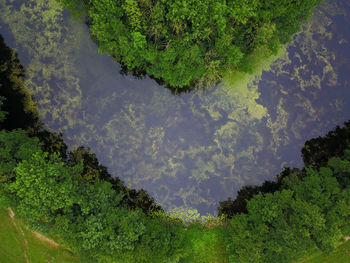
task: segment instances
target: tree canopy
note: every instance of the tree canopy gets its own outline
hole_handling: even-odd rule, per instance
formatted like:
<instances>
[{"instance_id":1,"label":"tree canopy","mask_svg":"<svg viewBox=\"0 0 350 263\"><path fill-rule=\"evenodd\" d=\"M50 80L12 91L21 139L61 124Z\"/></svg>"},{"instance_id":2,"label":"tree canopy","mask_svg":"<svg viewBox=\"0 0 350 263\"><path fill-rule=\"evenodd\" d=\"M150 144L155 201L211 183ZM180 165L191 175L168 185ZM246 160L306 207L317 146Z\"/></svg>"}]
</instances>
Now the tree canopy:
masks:
<instances>
[{"instance_id":1,"label":"tree canopy","mask_svg":"<svg viewBox=\"0 0 350 263\"><path fill-rule=\"evenodd\" d=\"M328 160L332 157L339 157L343 156L345 150L350 144L350 121L346 121L342 127L337 126L336 128L329 132L324 136L311 139L306 142L302 150L302 155L303 161L305 165L311 165L315 167L319 167L327 165Z\"/></svg>"},{"instance_id":2,"label":"tree canopy","mask_svg":"<svg viewBox=\"0 0 350 263\"><path fill-rule=\"evenodd\" d=\"M227 70L250 71L251 67L247 59L248 55L257 50L265 50L267 55L277 52L280 45L289 41L291 36L300 28L301 22L308 18L312 10L320 0L285 0L281 1L271 0L178 0L174 1L134 0L57 0L75 16L86 15L92 36L98 44L100 51L108 53L123 66L124 71L133 73L139 76L149 75L160 83L179 92L196 87L216 84L223 76Z\"/></svg>"},{"instance_id":3,"label":"tree canopy","mask_svg":"<svg viewBox=\"0 0 350 263\"><path fill-rule=\"evenodd\" d=\"M301 179L293 173L284 179L285 189L271 193L264 194L260 193L247 202L247 213L234 216L230 222L228 229L229 234L227 244L227 248L230 254L230 262L266 262L271 263L296 262L306 257L316 249L323 251L332 251L343 238L349 234L350 211L349 193L350 185L342 188L334 174L342 172L343 176L350 177L350 164L349 159L334 158L327 167L321 167L318 171L311 167L305 168L305 177ZM334 165L343 162L343 166Z\"/></svg>"},{"instance_id":4,"label":"tree canopy","mask_svg":"<svg viewBox=\"0 0 350 263\"><path fill-rule=\"evenodd\" d=\"M64 211L72 206L77 200L76 190L78 185L74 175L80 171L75 167L67 167L55 154L51 160L47 160L49 154L38 151L29 158L20 162L14 170L15 174L15 181L9 184L9 188L11 192L15 193L16 197L20 200L16 210L20 212L22 217L26 218L31 223L39 221L45 223L54 220L54 215L59 211Z\"/></svg>"}]
</instances>

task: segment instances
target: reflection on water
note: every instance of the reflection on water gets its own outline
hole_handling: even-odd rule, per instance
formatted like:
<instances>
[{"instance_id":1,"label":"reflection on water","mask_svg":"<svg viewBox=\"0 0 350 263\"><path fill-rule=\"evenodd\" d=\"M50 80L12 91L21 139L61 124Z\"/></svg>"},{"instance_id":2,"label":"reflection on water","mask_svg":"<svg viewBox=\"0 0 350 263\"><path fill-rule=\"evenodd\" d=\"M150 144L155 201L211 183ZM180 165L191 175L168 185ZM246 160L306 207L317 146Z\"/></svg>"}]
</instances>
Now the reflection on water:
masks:
<instances>
[{"instance_id":1,"label":"reflection on water","mask_svg":"<svg viewBox=\"0 0 350 263\"><path fill-rule=\"evenodd\" d=\"M350 118L350 27L350 1L339 0L326 2L320 5L312 19L304 25L303 31L294 38L294 43L289 46L284 54L261 74L254 76L227 76L221 85L209 91L200 90L179 96L175 96L148 78L141 80L119 74L120 68L109 56L97 54L97 47L91 42L87 27L79 21L72 22L67 14L61 11L54 0L44 0L12 1L0 0L0 30L10 46L16 48L20 58L27 70L27 83L38 100L41 114L47 127L62 131L70 146L89 145L110 172L124 180L129 186L146 189L166 208L181 206L196 208L202 213L214 213L218 202L236 194L243 185L259 183L274 176L285 166L301 166L300 150L305 140L322 134Z\"/></svg>"}]
</instances>

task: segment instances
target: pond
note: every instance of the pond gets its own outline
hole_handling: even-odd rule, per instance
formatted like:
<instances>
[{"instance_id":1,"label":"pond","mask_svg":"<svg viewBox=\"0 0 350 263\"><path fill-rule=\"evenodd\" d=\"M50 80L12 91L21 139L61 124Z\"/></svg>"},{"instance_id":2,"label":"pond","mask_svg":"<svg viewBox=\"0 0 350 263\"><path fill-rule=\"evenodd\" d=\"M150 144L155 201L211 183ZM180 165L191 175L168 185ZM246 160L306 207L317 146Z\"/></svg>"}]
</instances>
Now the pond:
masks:
<instances>
[{"instance_id":1,"label":"pond","mask_svg":"<svg viewBox=\"0 0 350 263\"><path fill-rule=\"evenodd\" d=\"M320 4L313 16L293 38L293 42L274 58L261 65L254 75L230 74L218 86L208 90L199 90L180 95L175 95L149 78L141 79L119 73L121 69L108 55L98 54L98 48L91 40L87 26L82 21L72 21L68 14L60 9L54 0L0 0L0 31L9 46L16 49L27 73L26 83L37 99L41 117L46 127L56 131L62 131L70 147L82 145L88 146L95 152L102 164L108 167L110 173L121 178L129 186L137 189L144 188L166 209L176 207L195 208L202 214L215 214L218 202L234 196L243 185L258 184L274 177L285 166L298 167L302 166L300 150L307 139L322 135L350 118L350 1L340 0L327 1Z\"/></svg>"}]
</instances>

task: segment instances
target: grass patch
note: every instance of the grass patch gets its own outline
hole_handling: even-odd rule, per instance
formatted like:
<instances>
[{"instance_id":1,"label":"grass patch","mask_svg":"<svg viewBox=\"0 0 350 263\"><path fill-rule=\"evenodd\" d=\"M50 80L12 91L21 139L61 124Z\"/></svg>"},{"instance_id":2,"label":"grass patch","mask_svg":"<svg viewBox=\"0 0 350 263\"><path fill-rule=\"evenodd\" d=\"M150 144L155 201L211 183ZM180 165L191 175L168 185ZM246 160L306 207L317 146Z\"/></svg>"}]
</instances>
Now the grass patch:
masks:
<instances>
[{"instance_id":1,"label":"grass patch","mask_svg":"<svg viewBox=\"0 0 350 263\"><path fill-rule=\"evenodd\" d=\"M350 242L348 241L335 249L333 252L327 255L321 253L317 254L314 256L309 260L303 261L303 263L350 263Z\"/></svg>"},{"instance_id":2,"label":"grass patch","mask_svg":"<svg viewBox=\"0 0 350 263\"><path fill-rule=\"evenodd\" d=\"M185 238L185 250L184 254L187 254L186 260L180 262L187 263L192 263L196 262L201 263L228 263L228 256L226 252L225 240L225 228L222 226L217 226L213 228L208 229L199 224L189 225Z\"/></svg>"},{"instance_id":3,"label":"grass patch","mask_svg":"<svg viewBox=\"0 0 350 263\"><path fill-rule=\"evenodd\" d=\"M81 262L79 258L75 257L70 251L62 247L56 247L44 240L39 239L34 233L28 230L21 220L17 219L16 217L12 219L9 214L7 209L0 209L0 262L13 263L42 263L46 262L55 263L70 263Z\"/></svg>"}]
</instances>

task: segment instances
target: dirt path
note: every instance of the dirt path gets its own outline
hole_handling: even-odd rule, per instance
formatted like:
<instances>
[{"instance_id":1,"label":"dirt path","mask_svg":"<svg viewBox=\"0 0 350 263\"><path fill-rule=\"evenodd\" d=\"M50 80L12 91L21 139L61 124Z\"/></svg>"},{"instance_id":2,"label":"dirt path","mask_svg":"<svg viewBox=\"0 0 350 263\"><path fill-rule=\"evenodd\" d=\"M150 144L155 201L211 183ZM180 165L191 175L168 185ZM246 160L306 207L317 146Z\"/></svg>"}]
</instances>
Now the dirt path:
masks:
<instances>
[{"instance_id":1,"label":"dirt path","mask_svg":"<svg viewBox=\"0 0 350 263\"><path fill-rule=\"evenodd\" d=\"M344 241L339 243L339 244L336 245L339 246L340 246L345 243L349 241L350 239L350 237L349 236L345 236L344 239Z\"/></svg>"},{"instance_id":2,"label":"dirt path","mask_svg":"<svg viewBox=\"0 0 350 263\"><path fill-rule=\"evenodd\" d=\"M12 219L12 222L17 231L22 235L24 243L24 257L26 261L26 263L30 263L28 258L27 254L29 250L28 246L28 242L25 236L23 229L19 226L16 223L14 219L15 214L11 208L8 208L10 218Z\"/></svg>"},{"instance_id":3,"label":"dirt path","mask_svg":"<svg viewBox=\"0 0 350 263\"><path fill-rule=\"evenodd\" d=\"M71 251L70 249L62 247L62 246L57 243L53 240L48 238L41 234L37 232L31 232L39 239L45 242L50 244L51 246L56 247L56 248L61 247L67 250ZM9 212L9 216L10 216L15 227L22 235L24 237L24 233L22 229L15 224L14 218L15 214L11 208L8 208ZM26 239L24 238L24 241L26 245L26 248L28 248L28 243Z\"/></svg>"},{"instance_id":4,"label":"dirt path","mask_svg":"<svg viewBox=\"0 0 350 263\"><path fill-rule=\"evenodd\" d=\"M50 244L51 245L55 247L60 247L60 245L54 241L37 232L33 232L34 235L39 239Z\"/></svg>"},{"instance_id":5,"label":"dirt path","mask_svg":"<svg viewBox=\"0 0 350 263\"><path fill-rule=\"evenodd\" d=\"M350 236L345 236L344 239L344 241L337 244L337 248L338 247L347 242L350 240ZM303 261L300 263L305 263L312 259L312 257L309 257L307 258ZM344 251L349 255L350 255L350 253L347 249L343 248Z\"/></svg>"}]
</instances>

